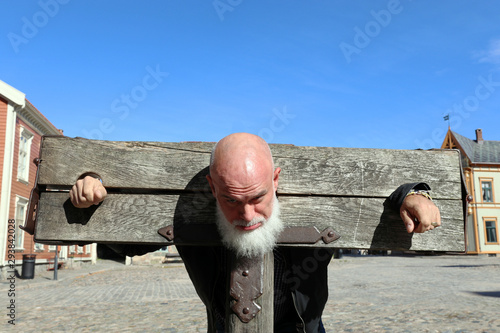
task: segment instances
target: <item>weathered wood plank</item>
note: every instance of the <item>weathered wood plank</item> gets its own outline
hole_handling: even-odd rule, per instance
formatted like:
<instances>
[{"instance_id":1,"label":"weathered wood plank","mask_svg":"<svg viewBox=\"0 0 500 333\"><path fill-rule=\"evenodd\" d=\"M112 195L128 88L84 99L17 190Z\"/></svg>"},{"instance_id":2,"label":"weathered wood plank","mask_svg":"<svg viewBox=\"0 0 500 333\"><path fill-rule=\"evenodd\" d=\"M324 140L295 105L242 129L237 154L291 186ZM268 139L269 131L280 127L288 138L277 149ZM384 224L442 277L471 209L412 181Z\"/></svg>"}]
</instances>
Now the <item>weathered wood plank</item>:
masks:
<instances>
[{"instance_id":1,"label":"weathered wood plank","mask_svg":"<svg viewBox=\"0 0 500 333\"><path fill-rule=\"evenodd\" d=\"M458 151L415 151L372 149L357 149L318 147L300 147L288 145L271 145L276 165L282 168L278 193L378 197L386 197L400 185L407 182L426 181L433 190L433 196L438 199L461 199L461 186L459 156ZM106 186L112 188L149 189L181 191L186 190L199 191L209 189L204 177L208 171L209 157L214 143L113 142L59 137L45 137L42 144L39 184L69 186L73 185L78 177L87 172L97 172L104 180Z\"/></svg>"},{"instance_id":2,"label":"weathered wood plank","mask_svg":"<svg viewBox=\"0 0 500 333\"><path fill-rule=\"evenodd\" d=\"M282 168L278 193L282 207L282 217L287 226L314 227L321 231L330 226L342 236L340 240L323 246L342 248L365 248L452 251L464 251L463 218L459 154L455 151L415 151L305 147L285 145L271 145L276 165ZM207 245L219 243L214 223L215 202L205 177L208 172L209 157L214 143L111 142L59 137L45 137L42 144L38 183L44 188L69 188L82 173L95 172L101 176L110 193L107 199L100 206L85 210L75 209L69 202L67 192L41 192L35 238L40 242L50 243L60 241L73 243L86 242L117 243L172 244L156 233L158 229L173 224L175 228L175 240L176 244ZM407 234L397 213L383 205L386 199L400 184L425 180L433 189L433 195L442 212L443 226L423 237Z\"/></svg>"},{"instance_id":3,"label":"weathered wood plank","mask_svg":"<svg viewBox=\"0 0 500 333\"><path fill-rule=\"evenodd\" d=\"M79 176L87 172L96 172L103 178L107 187L122 188L184 190L189 181L193 178L208 165L212 143L195 143L191 144L142 142L116 142L66 138L45 137L42 143L39 184L63 185L71 186ZM201 184L192 184L193 189L206 188L206 181Z\"/></svg>"},{"instance_id":4,"label":"weathered wood plank","mask_svg":"<svg viewBox=\"0 0 500 333\"><path fill-rule=\"evenodd\" d=\"M74 208L68 200L68 192L45 192L41 194L38 221L35 234L38 242L49 243L56 241L65 241L71 243L85 242L114 243L173 244L157 234L157 230L168 225L174 224L175 236L175 244L204 245L219 244L214 241L215 227L202 229L201 235L206 237L198 237L191 227L213 225L215 213L214 200L210 193L187 193L179 195L157 194L110 194L100 206L83 210ZM397 212L384 205L385 198L330 197L310 196L279 196L283 220L287 226L314 226L321 231L330 226L342 236L339 240L329 244L299 245L293 246L323 246L339 248L359 248L449 251L463 251L465 246L461 200L435 200L443 217L443 225L431 233L411 235L407 234Z\"/></svg>"},{"instance_id":5,"label":"weathered wood plank","mask_svg":"<svg viewBox=\"0 0 500 333\"><path fill-rule=\"evenodd\" d=\"M283 169L280 178L279 193L299 194L304 193L323 195L380 197L389 196L400 184L424 181L430 185L433 190L433 197L440 199L460 199L460 190L461 182L460 175L459 154L454 151L419 151L349 148L305 147L271 146L275 159L275 164Z\"/></svg>"}]
</instances>

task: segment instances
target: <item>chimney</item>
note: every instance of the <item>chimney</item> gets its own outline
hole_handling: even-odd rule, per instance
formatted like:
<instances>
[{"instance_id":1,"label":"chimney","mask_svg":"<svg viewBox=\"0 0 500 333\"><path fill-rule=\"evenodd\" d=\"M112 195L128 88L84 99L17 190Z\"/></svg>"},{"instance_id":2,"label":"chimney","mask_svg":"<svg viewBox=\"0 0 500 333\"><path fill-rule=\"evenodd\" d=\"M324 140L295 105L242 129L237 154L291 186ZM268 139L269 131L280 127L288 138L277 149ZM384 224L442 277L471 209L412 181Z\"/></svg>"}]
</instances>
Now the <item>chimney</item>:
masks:
<instances>
[{"instance_id":1,"label":"chimney","mask_svg":"<svg viewBox=\"0 0 500 333\"><path fill-rule=\"evenodd\" d=\"M482 129L476 129L476 141L478 144L482 144L483 142Z\"/></svg>"}]
</instances>

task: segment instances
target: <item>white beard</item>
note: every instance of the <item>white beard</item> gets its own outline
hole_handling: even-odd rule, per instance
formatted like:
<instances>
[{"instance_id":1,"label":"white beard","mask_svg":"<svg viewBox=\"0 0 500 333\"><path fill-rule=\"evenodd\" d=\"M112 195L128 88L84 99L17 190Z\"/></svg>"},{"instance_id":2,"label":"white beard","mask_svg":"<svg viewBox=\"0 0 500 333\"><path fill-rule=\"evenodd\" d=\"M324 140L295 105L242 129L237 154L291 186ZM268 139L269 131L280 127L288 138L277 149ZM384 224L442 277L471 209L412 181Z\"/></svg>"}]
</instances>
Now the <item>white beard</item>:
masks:
<instances>
[{"instance_id":1,"label":"white beard","mask_svg":"<svg viewBox=\"0 0 500 333\"><path fill-rule=\"evenodd\" d=\"M217 226L223 242L224 246L234 251L238 257L260 257L274 248L278 237L284 228L283 222L281 220L279 202L275 194L274 198L273 207L271 215L267 220L262 217L253 219L249 224L242 221L234 221L232 225L225 217L217 202ZM239 230L235 225L253 225L262 221L262 226L254 230L248 231Z\"/></svg>"}]
</instances>

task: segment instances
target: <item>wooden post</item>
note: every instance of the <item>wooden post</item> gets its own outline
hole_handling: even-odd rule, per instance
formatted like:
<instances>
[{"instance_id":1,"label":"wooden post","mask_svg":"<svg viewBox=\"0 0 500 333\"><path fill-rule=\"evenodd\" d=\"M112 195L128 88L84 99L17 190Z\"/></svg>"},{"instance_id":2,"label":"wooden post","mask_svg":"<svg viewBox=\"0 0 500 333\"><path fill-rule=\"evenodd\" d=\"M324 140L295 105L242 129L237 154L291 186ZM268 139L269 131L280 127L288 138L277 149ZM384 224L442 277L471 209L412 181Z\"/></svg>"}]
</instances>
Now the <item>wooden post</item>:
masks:
<instances>
[{"instance_id":1,"label":"wooden post","mask_svg":"<svg viewBox=\"0 0 500 333\"><path fill-rule=\"evenodd\" d=\"M272 251L267 253L262 258L238 258L233 255L230 265L230 276L228 290L228 305L226 308L226 332L233 333L273 332L274 316L274 256Z\"/></svg>"}]
</instances>

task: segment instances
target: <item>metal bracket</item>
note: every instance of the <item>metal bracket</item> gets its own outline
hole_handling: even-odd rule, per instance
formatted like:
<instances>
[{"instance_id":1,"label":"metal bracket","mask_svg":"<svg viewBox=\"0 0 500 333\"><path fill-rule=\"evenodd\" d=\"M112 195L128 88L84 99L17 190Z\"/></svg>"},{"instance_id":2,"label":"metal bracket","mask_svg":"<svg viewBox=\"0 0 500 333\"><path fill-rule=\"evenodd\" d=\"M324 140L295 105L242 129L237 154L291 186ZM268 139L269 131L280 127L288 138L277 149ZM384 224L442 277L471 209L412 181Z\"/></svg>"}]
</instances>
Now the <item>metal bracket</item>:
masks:
<instances>
[{"instance_id":1,"label":"metal bracket","mask_svg":"<svg viewBox=\"0 0 500 333\"><path fill-rule=\"evenodd\" d=\"M313 226L313 227L286 227L279 237L278 243L291 244L314 244L322 240L326 244L328 244L339 239L341 236L333 230L333 228L329 227L320 232L317 228Z\"/></svg>"},{"instance_id":2,"label":"metal bracket","mask_svg":"<svg viewBox=\"0 0 500 333\"><path fill-rule=\"evenodd\" d=\"M243 323L249 323L262 308L254 301L263 294L263 257L259 258L238 258L236 266L232 270L230 276L230 286L229 291L230 295L234 300L232 303L231 308L233 311Z\"/></svg>"},{"instance_id":3,"label":"metal bracket","mask_svg":"<svg viewBox=\"0 0 500 333\"><path fill-rule=\"evenodd\" d=\"M168 241L173 241L174 237L174 226L172 225L170 225L159 229L158 232L161 236L165 237Z\"/></svg>"},{"instance_id":4,"label":"metal bracket","mask_svg":"<svg viewBox=\"0 0 500 333\"><path fill-rule=\"evenodd\" d=\"M280 244L315 244L322 240L326 244L328 244L339 239L341 236L330 227L326 228L321 233L316 227L286 227L278 238L277 243ZM179 240L187 243L209 241L215 243L220 242L220 238L214 224L210 224L208 225L193 225L190 229L189 233L183 233L183 237L179 235ZM157 232L169 241L174 241L174 225L169 225L159 229Z\"/></svg>"},{"instance_id":5,"label":"metal bracket","mask_svg":"<svg viewBox=\"0 0 500 333\"><path fill-rule=\"evenodd\" d=\"M341 236L332 229L334 228L328 227L322 232L321 233L322 239L325 244L328 244L339 239Z\"/></svg>"}]
</instances>

